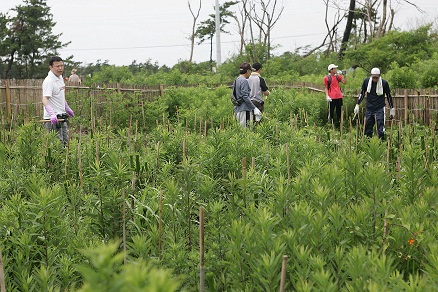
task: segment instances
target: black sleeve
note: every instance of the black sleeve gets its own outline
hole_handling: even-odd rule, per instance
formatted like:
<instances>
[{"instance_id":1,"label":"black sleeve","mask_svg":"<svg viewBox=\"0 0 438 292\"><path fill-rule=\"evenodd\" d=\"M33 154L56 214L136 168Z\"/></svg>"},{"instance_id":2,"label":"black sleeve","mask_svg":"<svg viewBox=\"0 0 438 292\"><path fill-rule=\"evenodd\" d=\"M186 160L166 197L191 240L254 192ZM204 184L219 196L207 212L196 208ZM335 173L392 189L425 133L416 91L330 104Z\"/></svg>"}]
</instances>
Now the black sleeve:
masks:
<instances>
[{"instance_id":1,"label":"black sleeve","mask_svg":"<svg viewBox=\"0 0 438 292\"><path fill-rule=\"evenodd\" d=\"M366 93L367 88L369 80L369 78L365 78L367 79L364 79L361 89L361 93L359 95L357 102L357 104L360 104L364 98Z\"/></svg>"},{"instance_id":2,"label":"black sleeve","mask_svg":"<svg viewBox=\"0 0 438 292\"><path fill-rule=\"evenodd\" d=\"M260 87L263 93L264 92L268 90L268 88L265 81L263 77L259 77L260 79Z\"/></svg>"},{"instance_id":3,"label":"black sleeve","mask_svg":"<svg viewBox=\"0 0 438 292\"><path fill-rule=\"evenodd\" d=\"M390 88L388 82L386 80L382 80L383 86L383 91L387 98L389 105L390 108L393 108L393 103L390 91Z\"/></svg>"}]
</instances>

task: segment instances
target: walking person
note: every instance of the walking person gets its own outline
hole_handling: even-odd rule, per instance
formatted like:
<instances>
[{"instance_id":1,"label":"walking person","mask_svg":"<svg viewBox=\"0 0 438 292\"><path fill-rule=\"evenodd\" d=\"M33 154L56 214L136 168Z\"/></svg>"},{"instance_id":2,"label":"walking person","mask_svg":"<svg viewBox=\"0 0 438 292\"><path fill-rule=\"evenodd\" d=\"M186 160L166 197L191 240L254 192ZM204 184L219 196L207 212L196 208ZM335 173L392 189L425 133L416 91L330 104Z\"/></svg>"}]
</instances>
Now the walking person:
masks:
<instances>
[{"instance_id":1,"label":"walking person","mask_svg":"<svg viewBox=\"0 0 438 292\"><path fill-rule=\"evenodd\" d=\"M80 77L76 74L77 70L78 69L72 69L71 72L71 74L69 78L68 79L69 82L74 82L80 84L81 82L81 81Z\"/></svg>"},{"instance_id":2,"label":"walking person","mask_svg":"<svg viewBox=\"0 0 438 292\"><path fill-rule=\"evenodd\" d=\"M381 140L385 140L385 96L386 96L390 109L390 116L391 120L395 116L395 112L388 82L381 78L380 69L375 67L371 71L371 76L364 79L362 86L361 91L354 109L354 113L356 116L359 112L359 105L366 96L366 109L365 135L372 138L375 123L377 123L377 130L378 136Z\"/></svg>"},{"instance_id":3,"label":"walking person","mask_svg":"<svg viewBox=\"0 0 438 292\"><path fill-rule=\"evenodd\" d=\"M43 124L50 131L56 131L59 138L65 147L68 141L68 118L74 116L74 112L69 106L65 98L65 83L62 74L64 70L64 66L62 58L55 56L50 59L49 64L49 68L50 70L42 85L42 101L44 108L44 113L43 118L48 121Z\"/></svg>"},{"instance_id":4,"label":"walking person","mask_svg":"<svg viewBox=\"0 0 438 292\"><path fill-rule=\"evenodd\" d=\"M347 80L346 75L342 76L340 71L337 70L338 66L334 64L330 64L328 67L328 75L324 76L323 81L325 88L326 100L328 104L329 115L328 116L328 121L338 127L340 126L340 122L343 103L343 94L340 87L340 83L347 84ZM334 113L336 109L336 121L334 118Z\"/></svg>"},{"instance_id":5,"label":"walking person","mask_svg":"<svg viewBox=\"0 0 438 292\"><path fill-rule=\"evenodd\" d=\"M250 77L248 78L248 82L251 90L250 95L251 100L256 107L263 113L264 109L264 103L263 96L269 96L270 93L266 84L265 79L261 76L262 66L260 63L256 62L251 66L255 71L251 73Z\"/></svg>"},{"instance_id":6,"label":"walking person","mask_svg":"<svg viewBox=\"0 0 438 292\"><path fill-rule=\"evenodd\" d=\"M251 90L247 79L251 76L252 68L250 64L245 62L240 65L240 74L233 84L233 89L235 92L236 99L241 101L240 105L235 106L234 109L236 118L240 125L244 127L249 127L255 119L255 118L260 119L261 115L261 111L254 105L250 98L250 94Z\"/></svg>"}]
</instances>

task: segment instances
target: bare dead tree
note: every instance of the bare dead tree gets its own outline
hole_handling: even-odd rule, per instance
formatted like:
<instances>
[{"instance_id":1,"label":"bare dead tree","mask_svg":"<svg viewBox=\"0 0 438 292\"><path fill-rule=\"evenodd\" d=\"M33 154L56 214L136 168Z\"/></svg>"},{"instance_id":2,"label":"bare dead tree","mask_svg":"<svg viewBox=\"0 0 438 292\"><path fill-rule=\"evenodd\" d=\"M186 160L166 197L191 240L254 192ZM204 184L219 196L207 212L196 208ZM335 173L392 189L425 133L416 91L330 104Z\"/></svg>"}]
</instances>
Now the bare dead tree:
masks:
<instances>
[{"instance_id":1,"label":"bare dead tree","mask_svg":"<svg viewBox=\"0 0 438 292\"><path fill-rule=\"evenodd\" d=\"M246 46L245 37L245 31L248 20L247 8L248 0L243 0L241 1L242 7L240 8L239 6L240 18L236 15L238 14L233 14L232 17L236 22L238 29L238 33L240 37L240 43L239 54L242 55L243 51Z\"/></svg>"},{"instance_id":2,"label":"bare dead tree","mask_svg":"<svg viewBox=\"0 0 438 292\"><path fill-rule=\"evenodd\" d=\"M325 39L329 39L326 52L328 53L332 51L335 51L337 47L336 42L337 44L337 35L338 27L341 22L343 18L339 12L340 8L338 6L338 11L336 12L334 16L333 24L331 27L329 24L328 16L330 0L324 0L326 6L325 15L325 22L327 30L327 35ZM331 3L334 4L336 3Z\"/></svg>"},{"instance_id":3,"label":"bare dead tree","mask_svg":"<svg viewBox=\"0 0 438 292\"><path fill-rule=\"evenodd\" d=\"M192 30L191 34L189 38L191 42L191 48L190 53L189 62L192 62L193 58L193 56L195 41L196 23L199 16L202 4L201 0L199 0L199 5L196 15L193 11L189 0L188 1L188 7L191 14L193 18Z\"/></svg>"},{"instance_id":4,"label":"bare dead tree","mask_svg":"<svg viewBox=\"0 0 438 292\"><path fill-rule=\"evenodd\" d=\"M267 58L269 58L271 49L272 49L271 42L271 33L275 25L279 19L284 9L284 6L278 7L278 0L256 0L258 1L251 0L249 7L248 16L251 20L259 29L258 34L258 39L256 40L252 37L252 43L255 44L255 40L256 42L267 48ZM254 33L251 27L251 33L253 37Z\"/></svg>"}]
</instances>

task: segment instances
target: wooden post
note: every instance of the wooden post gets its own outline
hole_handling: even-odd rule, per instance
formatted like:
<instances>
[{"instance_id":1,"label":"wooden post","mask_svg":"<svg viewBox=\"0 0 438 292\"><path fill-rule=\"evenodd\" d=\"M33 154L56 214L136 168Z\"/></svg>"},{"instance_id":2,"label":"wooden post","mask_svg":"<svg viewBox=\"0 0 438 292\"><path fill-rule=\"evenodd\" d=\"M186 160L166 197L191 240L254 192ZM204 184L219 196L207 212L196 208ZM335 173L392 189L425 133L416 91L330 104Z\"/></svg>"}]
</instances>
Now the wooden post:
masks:
<instances>
[{"instance_id":1,"label":"wooden post","mask_svg":"<svg viewBox=\"0 0 438 292\"><path fill-rule=\"evenodd\" d=\"M288 181L289 183L291 178L290 163L289 146L287 142L286 145L286 152L287 168L288 177Z\"/></svg>"},{"instance_id":2,"label":"wooden post","mask_svg":"<svg viewBox=\"0 0 438 292\"><path fill-rule=\"evenodd\" d=\"M6 114L7 120L9 120L11 115L11 94L9 84L9 80L6 79L5 82L6 100Z\"/></svg>"},{"instance_id":3,"label":"wooden post","mask_svg":"<svg viewBox=\"0 0 438 292\"><path fill-rule=\"evenodd\" d=\"M162 252L161 254L162 248L162 201L163 195L162 197L162 192L160 189L159 196L159 217L158 236L158 251L160 261L162 257Z\"/></svg>"},{"instance_id":4,"label":"wooden post","mask_svg":"<svg viewBox=\"0 0 438 292\"><path fill-rule=\"evenodd\" d=\"M164 85L160 84L159 88L160 96L162 97L164 94Z\"/></svg>"},{"instance_id":5,"label":"wooden post","mask_svg":"<svg viewBox=\"0 0 438 292\"><path fill-rule=\"evenodd\" d=\"M81 134L79 134L79 139L77 148L78 154L78 167L80 183L81 189L83 186L83 175L81 159ZM80 127L80 133L81 131L81 125Z\"/></svg>"},{"instance_id":6,"label":"wooden post","mask_svg":"<svg viewBox=\"0 0 438 292\"><path fill-rule=\"evenodd\" d=\"M386 250L385 248L387 236L387 231L388 221L387 223L388 210L385 210L384 224L383 229L383 235L382 250L382 254L385 254L385 250Z\"/></svg>"},{"instance_id":7,"label":"wooden post","mask_svg":"<svg viewBox=\"0 0 438 292\"><path fill-rule=\"evenodd\" d=\"M204 207L201 207L199 211L199 258L200 262L199 269L199 290L200 292L204 292L204 287L205 289L204 282L204 231Z\"/></svg>"},{"instance_id":8,"label":"wooden post","mask_svg":"<svg viewBox=\"0 0 438 292\"><path fill-rule=\"evenodd\" d=\"M0 291L2 292L6 292L5 283L5 277L3 264L2 255L2 250L0 247Z\"/></svg>"},{"instance_id":9,"label":"wooden post","mask_svg":"<svg viewBox=\"0 0 438 292\"><path fill-rule=\"evenodd\" d=\"M125 189L122 189L122 232L123 250L124 260L124 264L125 266L127 262L127 258L126 239L126 217L125 198Z\"/></svg>"},{"instance_id":10,"label":"wooden post","mask_svg":"<svg viewBox=\"0 0 438 292\"><path fill-rule=\"evenodd\" d=\"M280 292L284 292L286 277L287 263L288 257L287 255L283 255L282 262L281 276L280 287Z\"/></svg>"},{"instance_id":11,"label":"wooden post","mask_svg":"<svg viewBox=\"0 0 438 292\"><path fill-rule=\"evenodd\" d=\"M407 113L409 113L408 104L408 96L407 89L404 89L404 117L405 125L409 124L408 123L409 114Z\"/></svg>"},{"instance_id":12,"label":"wooden post","mask_svg":"<svg viewBox=\"0 0 438 292\"><path fill-rule=\"evenodd\" d=\"M204 264L204 209L202 206L200 209L200 226L199 233L200 239L199 237L200 245L200 292L204 292L205 288L204 281L205 277Z\"/></svg>"},{"instance_id":13,"label":"wooden post","mask_svg":"<svg viewBox=\"0 0 438 292\"><path fill-rule=\"evenodd\" d=\"M242 191L244 203L244 207L246 208L246 193L245 195L246 187L246 157L243 157L242 160Z\"/></svg>"}]
</instances>

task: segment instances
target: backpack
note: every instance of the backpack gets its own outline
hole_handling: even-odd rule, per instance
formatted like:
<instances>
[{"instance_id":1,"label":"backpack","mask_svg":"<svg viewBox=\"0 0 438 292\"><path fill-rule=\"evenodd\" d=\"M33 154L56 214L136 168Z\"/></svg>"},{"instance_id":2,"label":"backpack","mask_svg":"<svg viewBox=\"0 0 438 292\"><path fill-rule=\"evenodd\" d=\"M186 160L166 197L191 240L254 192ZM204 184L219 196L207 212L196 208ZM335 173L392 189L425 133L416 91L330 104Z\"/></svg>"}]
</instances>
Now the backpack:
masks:
<instances>
[{"instance_id":1,"label":"backpack","mask_svg":"<svg viewBox=\"0 0 438 292\"><path fill-rule=\"evenodd\" d=\"M244 102L243 98L239 98L239 100L236 96L235 84L235 80L233 84L233 89L230 95L231 103L232 101L233 106L240 106L243 102L244 104Z\"/></svg>"},{"instance_id":2,"label":"backpack","mask_svg":"<svg viewBox=\"0 0 438 292\"><path fill-rule=\"evenodd\" d=\"M331 80L331 74L326 75L328 76L328 78L327 89L330 90ZM338 76L339 75L335 75L338 82L339 83L341 81Z\"/></svg>"}]
</instances>

